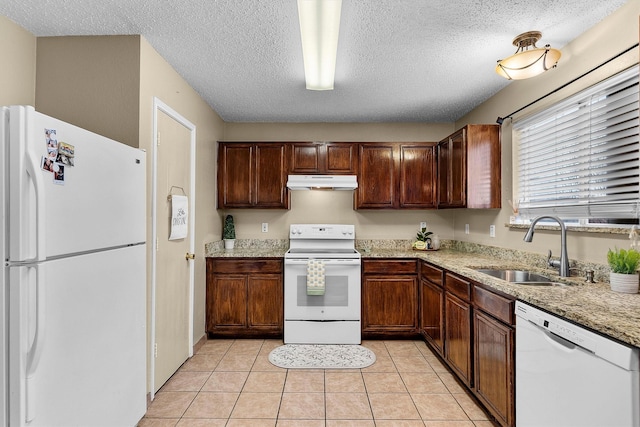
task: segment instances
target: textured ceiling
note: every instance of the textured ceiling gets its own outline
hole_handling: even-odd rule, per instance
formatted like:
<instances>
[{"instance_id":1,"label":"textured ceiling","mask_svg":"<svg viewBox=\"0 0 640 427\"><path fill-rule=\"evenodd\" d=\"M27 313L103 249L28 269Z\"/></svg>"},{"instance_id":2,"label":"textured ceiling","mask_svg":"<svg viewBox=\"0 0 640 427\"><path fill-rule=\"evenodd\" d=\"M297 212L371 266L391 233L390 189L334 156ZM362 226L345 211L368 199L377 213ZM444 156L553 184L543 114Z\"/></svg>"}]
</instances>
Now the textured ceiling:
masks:
<instances>
[{"instance_id":1,"label":"textured ceiling","mask_svg":"<svg viewBox=\"0 0 640 427\"><path fill-rule=\"evenodd\" d=\"M496 60L512 54L515 50L511 43L515 35L535 29L544 33L538 47L548 43L559 49L624 4L626 0L387 0L343 0L334 91L307 91L305 85L296 0L99 0L1 0L0 13L38 36L142 34L226 122L451 122L458 119L509 83L494 72Z\"/></svg>"}]
</instances>

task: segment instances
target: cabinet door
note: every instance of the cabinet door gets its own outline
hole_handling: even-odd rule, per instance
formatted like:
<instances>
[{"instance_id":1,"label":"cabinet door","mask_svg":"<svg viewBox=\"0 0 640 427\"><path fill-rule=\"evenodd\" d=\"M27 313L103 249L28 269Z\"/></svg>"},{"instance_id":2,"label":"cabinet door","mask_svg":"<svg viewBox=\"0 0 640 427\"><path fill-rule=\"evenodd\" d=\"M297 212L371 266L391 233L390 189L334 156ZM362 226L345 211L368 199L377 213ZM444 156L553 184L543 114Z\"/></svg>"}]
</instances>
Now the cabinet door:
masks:
<instances>
[{"instance_id":1,"label":"cabinet door","mask_svg":"<svg viewBox=\"0 0 640 427\"><path fill-rule=\"evenodd\" d=\"M363 332L390 332L413 333L418 333L417 310L417 276L374 276L365 275L363 283L362 308L362 324Z\"/></svg>"},{"instance_id":2,"label":"cabinet door","mask_svg":"<svg viewBox=\"0 0 640 427\"><path fill-rule=\"evenodd\" d=\"M355 192L356 198L356 209L377 208L397 208L397 182L395 162L395 158L396 144L359 144L359 162L358 187Z\"/></svg>"},{"instance_id":3,"label":"cabinet door","mask_svg":"<svg viewBox=\"0 0 640 427\"><path fill-rule=\"evenodd\" d=\"M421 279L421 307L420 326L423 336L434 346L436 351L443 356L444 321L443 323L444 307L444 292L442 288L432 283L425 279Z\"/></svg>"},{"instance_id":4,"label":"cabinet door","mask_svg":"<svg viewBox=\"0 0 640 427\"><path fill-rule=\"evenodd\" d=\"M466 185L466 167L466 144L465 135L466 129L462 129L454 134L450 137L450 156L449 187L450 188L449 195L448 205L452 207L464 207L466 203L467 190Z\"/></svg>"},{"instance_id":5,"label":"cabinet door","mask_svg":"<svg viewBox=\"0 0 640 427\"><path fill-rule=\"evenodd\" d=\"M323 146L317 143L289 143L290 157L290 173L295 174L315 174L321 171L322 156Z\"/></svg>"},{"instance_id":6,"label":"cabinet door","mask_svg":"<svg viewBox=\"0 0 640 427\"><path fill-rule=\"evenodd\" d=\"M249 144L227 144L221 143L219 147L218 174L218 208L244 208L253 206L254 178L254 169L253 165L254 151L253 145Z\"/></svg>"},{"instance_id":7,"label":"cabinet door","mask_svg":"<svg viewBox=\"0 0 640 427\"><path fill-rule=\"evenodd\" d=\"M463 128L439 143L438 148L438 208L465 207L466 203L466 145L465 134L466 130Z\"/></svg>"},{"instance_id":8,"label":"cabinet door","mask_svg":"<svg viewBox=\"0 0 640 427\"><path fill-rule=\"evenodd\" d=\"M436 145L425 146L424 144L420 145L406 145L404 144L400 146L400 181L399 204L399 208L434 208L437 206L436 195Z\"/></svg>"},{"instance_id":9,"label":"cabinet door","mask_svg":"<svg viewBox=\"0 0 640 427\"><path fill-rule=\"evenodd\" d=\"M276 333L281 333L283 330L283 286L282 275L276 274L253 274L249 276L248 285L248 324L249 328L259 330L265 330Z\"/></svg>"},{"instance_id":10,"label":"cabinet door","mask_svg":"<svg viewBox=\"0 0 640 427\"><path fill-rule=\"evenodd\" d=\"M323 171L329 174L355 174L357 169L357 143L341 142L337 142L335 143L326 143L324 147L324 167Z\"/></svg>"},{"instance_id":11,"label":"cabinet door","mask_svg":"<svg viewBox=\"0 0 640 427\"><path fill-rule=\"evenodd\" d=\"M449 179L450 161L450 151L449 149L450 145L448 137L446 140L441 141L438 145L438 176L437 180L438 184L437 189L438 207L445 207L448 205L449 197L449 187L448 183Z\"/></svg>"},{"instance_id":12,"label":"cabinet door","mask_svg":"<svg viewBox=\"0 0 640 427\"><path fill-rule=\"evenodd\" d=\"M471 341L472 337L471 324L471 305L446 291L445 296L445 311L446 315L445 330L445 358L448 362L450 366L458 375L461 380L468 386L472 386L471 365Z\"/></svg>"},{"instance_id":13,"label":"cabinet door","mask_svg":"<svg viewBox=\"0 0 640 427\"><path fill-rule=\"evenodd\" d=\"M500 135L501 129L499 125L468 125L466 136L467 182L467 208L501 208L501 148Z\"/></svg>"},{"instance_id":14,"label":"cabinet door","mask_svg":"<svg viewBox=\"0 0 640 427\"><path fill-rule=\"evenodd\" d=\"M514 426L514 364L515 360L514 337L514 329L505 325L482 312L476 311L474 315L475 371L475 390L477 395L489 410L503 426Z\"/></svg>"},{"instance_id":15,"label":"cabinet door","mask_svg":"<svg viewBox=\"0 0 640 427\"><path fill-rule=\"evenodd\" d=\"M231 328L246 328L247 324L247 275L229 275L227 276L214 276L209 284L207 305L210 316L210 321L208 322L208 332L214 332L218 328L228 329Z\"/></svg>"},{"instance_id":16,"label":"cabinet door","mask_svg":"<svg viewBox=\"0 0 640 427\"><path fill-rule=\"evenodd\" d=\"M266 143L255 145L255 194L253 206L257 208L288 208L288 202L286 186L287 171L285 165L285 145L281 143Z\"/></svg>"}]
</instances>

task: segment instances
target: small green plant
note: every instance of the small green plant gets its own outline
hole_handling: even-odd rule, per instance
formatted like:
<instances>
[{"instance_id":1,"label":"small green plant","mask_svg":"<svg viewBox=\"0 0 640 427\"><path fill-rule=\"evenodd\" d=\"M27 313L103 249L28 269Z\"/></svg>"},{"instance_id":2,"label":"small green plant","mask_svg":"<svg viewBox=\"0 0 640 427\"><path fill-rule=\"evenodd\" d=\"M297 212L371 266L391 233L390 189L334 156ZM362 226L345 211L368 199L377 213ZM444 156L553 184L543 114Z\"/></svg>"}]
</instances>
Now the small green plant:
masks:
<instances>
[{"instance_id":1,"label":"small green plant","mask_svg":"<svg viewBox=\"0 0 640 427\"><path fill-rule=\"evenodd\" d=\"M225 218L223 230L223 239L236 239L235 230L233 216L228 214Z\"/></svg>"},{"instance_id":2,"label":"small green plant","mask_svg":"<svg viewBox=\"0 0 640 427\"><path fill-rule=\"evenodd\" d=\"M640 252L634 249L625 250L616 248L615 251L610 249L608 251L607 256L607 260L612 272L622 274L634 274L637 272L640 261Z\"/></svg>"},{"instance_id":3,"label":"small green plant","mask_svg":"<svg viewBox=\"0 0 640 427\"><path fill-rule=\"evenodd\" d=\"M426 242L430 235L434 234L431 232L425 231L427 230L426 227L424 227L418 232L416 237L417 241L419 241Z\"/></svg>"}]
</instances>

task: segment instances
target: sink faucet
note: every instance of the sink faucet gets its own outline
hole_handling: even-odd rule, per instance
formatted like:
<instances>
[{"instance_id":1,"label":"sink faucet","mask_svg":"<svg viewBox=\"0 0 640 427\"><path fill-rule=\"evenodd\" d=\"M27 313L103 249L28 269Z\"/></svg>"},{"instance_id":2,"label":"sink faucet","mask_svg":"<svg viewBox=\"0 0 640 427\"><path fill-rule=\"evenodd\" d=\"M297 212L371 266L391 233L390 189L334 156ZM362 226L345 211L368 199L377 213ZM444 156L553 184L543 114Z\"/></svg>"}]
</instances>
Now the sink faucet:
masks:
<instances>
[{"instance_id":1,"label":"sink faucet","mask_svg":"<svg viewBox=\"0 0 640 427\"><path fill-rule=\"evenodd\" d=\"M564 222L556 216L546 215L542 215L533 219L529 228L523 240L526 242L531 242L533 238L535 225L540 220L544 218L555 220L560 225L561 233L561 254L559 263L559 273L561 277L569 277L570 275L566 241L566 228ZM549 265L553 265L550 260ZM554 265L554 266L558 267L558 265Z\"/></svg>"}]
</instances>

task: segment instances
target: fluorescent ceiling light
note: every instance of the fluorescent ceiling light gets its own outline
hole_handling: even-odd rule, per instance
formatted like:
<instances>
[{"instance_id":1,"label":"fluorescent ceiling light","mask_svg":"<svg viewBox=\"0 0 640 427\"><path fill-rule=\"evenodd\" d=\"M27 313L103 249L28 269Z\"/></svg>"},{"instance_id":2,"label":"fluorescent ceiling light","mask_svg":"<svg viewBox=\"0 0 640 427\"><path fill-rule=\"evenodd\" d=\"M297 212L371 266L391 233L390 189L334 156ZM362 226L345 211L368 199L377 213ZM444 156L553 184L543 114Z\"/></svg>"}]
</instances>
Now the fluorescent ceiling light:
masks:
<instances>
[{"instance_id":1,"label":"fluorescent ceiling light","mask_svg":"<svg viewBox=\"0 0 640 427\"><path fill-rule=\"evenodd\" d=\"M332 90L334 86L335 69L342 0L297 0L298 6L300 28L302 43L306 84L306 88L310 90Z\"/></svg>"},{"instance_id":2,"label":"fluorescent ceiling light","mask_svg":"<svg viewBox=\"0 0 640 427\"><path fill-rule=\"evenodd\" d=\"M549 44L542 48L537 48L535 44L543 35L537 31L531 31L519 35L513 41L513 45L517 47L515 54L503 60L499 60L495 70L500 75L510 80L526 79L543 73L549 69L556 67L558 61L561 55L561 51L551 48Z\"/></svg>"}]
</instances>

